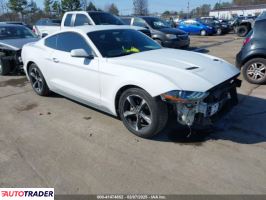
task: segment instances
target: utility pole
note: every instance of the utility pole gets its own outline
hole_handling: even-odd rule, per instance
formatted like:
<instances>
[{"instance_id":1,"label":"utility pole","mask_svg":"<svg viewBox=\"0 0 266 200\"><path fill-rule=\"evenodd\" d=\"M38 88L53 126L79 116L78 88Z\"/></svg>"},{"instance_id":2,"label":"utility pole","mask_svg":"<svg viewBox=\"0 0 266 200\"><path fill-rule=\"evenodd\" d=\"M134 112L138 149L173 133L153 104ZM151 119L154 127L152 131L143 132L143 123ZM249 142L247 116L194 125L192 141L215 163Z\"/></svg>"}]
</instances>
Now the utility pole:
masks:
<instances>
[{"instance_id":1,"label":"utility pole","mask_svg":"<svg viewBox=\"0 0 266 200\"><path fill-rule=\"evenodd\" d=\"M87 0L84 0L84 11L86 11L88 5L87 2L88 4Z\"/></svg>"},{"instance_id":2,"label":"utility pole","mask_svg":"<svg viewBox=\"0 0 266 200\"><path fill-rule=\"evenodd\" d=\"M219 6L218 10L219 8L218 13L218 20L220 18L220 14L221 4L221 0L219 0Z\"/></svg>"},{"instance_id":3,"label":"utility pole","mask_svg":"<svg viewBox=\"0 0 266 200\"><path fill-rule=\"evenodd\" d=\"M190 4L189 0L188 0L187 11L187 20L189 17L190 8Z\"/></svg>"}]
</instances>

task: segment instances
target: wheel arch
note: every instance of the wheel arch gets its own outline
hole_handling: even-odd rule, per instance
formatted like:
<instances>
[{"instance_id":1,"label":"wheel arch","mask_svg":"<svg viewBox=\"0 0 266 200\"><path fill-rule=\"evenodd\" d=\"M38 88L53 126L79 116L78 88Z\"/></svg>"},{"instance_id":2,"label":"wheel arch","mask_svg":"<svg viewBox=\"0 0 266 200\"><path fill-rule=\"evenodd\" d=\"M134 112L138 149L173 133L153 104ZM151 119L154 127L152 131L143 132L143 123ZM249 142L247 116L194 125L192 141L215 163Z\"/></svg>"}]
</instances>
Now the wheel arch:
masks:
<instances>
[{"instance_id":1,"label":"wheel arch","mask_svg":"<svg viewBox=\"0 0 266 200\"><path fill-rule=\"evenodd\" d=\"M251 55L244 59L242 63L241 64L241 68L248 62L253 59L260 58L266 59L266 54L258 53L260 54L257 54Z\"/></svg>"},{"instance_id":2,"label":"wheel arch","mask_svg":"<svg viewBox=\"0 0 266 200\"><path fill-rule=\"evenodd\" d=\"M26 65L26 71L28 74L29 68L32 64L36 64L35 63L34 61L28 61L28 63Z\"/></svg>"},{"instance_id":3,"label":"wheel arch","mask_svg":"<svg viewBox=\"0 0 266 200\"><path fill-rule=\"evenodd\" d=\"M128 84L130 85L125 85L120 88L116 93L115 98L115 110L118 117L119 117L119 113L118 109L119 105L119 100L124 91L125 91L132 88L137 88L142 89L146 91L146 90L138 86L133 84Z\"/></svg>"}]
</instances>

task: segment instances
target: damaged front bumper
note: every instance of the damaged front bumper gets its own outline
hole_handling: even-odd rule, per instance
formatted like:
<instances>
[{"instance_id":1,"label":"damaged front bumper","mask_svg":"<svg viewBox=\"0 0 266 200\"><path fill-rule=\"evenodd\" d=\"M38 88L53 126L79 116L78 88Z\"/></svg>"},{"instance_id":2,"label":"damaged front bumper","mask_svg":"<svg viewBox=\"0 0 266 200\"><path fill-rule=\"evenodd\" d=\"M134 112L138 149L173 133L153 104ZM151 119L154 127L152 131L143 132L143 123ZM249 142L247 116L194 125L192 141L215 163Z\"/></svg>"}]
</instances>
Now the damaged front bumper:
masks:
<instances>
[{"instance_id":1,"label":"damaged front bumper","mask_svg":"<svg viewBox=\"0 0 266 200\"><path fill-rule=\"evenodd\" d=\"M166 98L162 97L163 100L168 102L172 104L177 115L177 120L180 124L189 126L198 125L205 126L203 125L209 124L219 118L221 114L224 114L230 110L234 106L238 104L238 98L236 88L241 86L241 81L236 78L227 81L207 91L207 96L202 99L198 100L185 101L181 102L169 102Z\"/></svg>"}]
</instances>

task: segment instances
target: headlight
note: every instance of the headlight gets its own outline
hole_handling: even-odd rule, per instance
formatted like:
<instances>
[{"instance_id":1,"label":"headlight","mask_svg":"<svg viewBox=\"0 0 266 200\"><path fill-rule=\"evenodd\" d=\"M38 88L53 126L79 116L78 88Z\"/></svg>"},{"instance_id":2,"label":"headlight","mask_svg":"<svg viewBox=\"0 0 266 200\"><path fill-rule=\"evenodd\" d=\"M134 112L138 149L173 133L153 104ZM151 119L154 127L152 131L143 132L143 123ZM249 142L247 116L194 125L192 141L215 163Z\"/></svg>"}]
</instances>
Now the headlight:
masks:
<instances>
[{"instance_id":1,"label":"headlight","mask_svg":"<svg viewBox=\"0 0 266 200\"><path fill-rule=\"evenodd\" d=\"M176 39L178 37L176 35L172 34L166 34L167 38L172 39Z\"/></svg>"},{"instance_id":2,"label":"headlight","mask_svg":"<svg viewBox=\"0 0 266 200\"><path fill-rule=\"evenodd\" d=\"M177 103L188 103L197 101L202 100L208 96L210 94L207 92L203 92L185 91L175 90L162 94L161 96L164 100Z\"/></svg>"}]
</instances>

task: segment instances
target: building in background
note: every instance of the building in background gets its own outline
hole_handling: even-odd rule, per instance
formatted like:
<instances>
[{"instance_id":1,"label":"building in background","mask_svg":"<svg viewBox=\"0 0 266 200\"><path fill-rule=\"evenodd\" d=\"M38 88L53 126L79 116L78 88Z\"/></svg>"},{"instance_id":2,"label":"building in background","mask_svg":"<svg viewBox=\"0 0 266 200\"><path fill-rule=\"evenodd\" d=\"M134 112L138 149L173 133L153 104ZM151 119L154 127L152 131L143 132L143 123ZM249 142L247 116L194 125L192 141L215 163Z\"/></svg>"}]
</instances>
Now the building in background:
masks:
<instances>
[{"instance_id":1,"label":"building in background","mask_svg":"<svg viewBox=\"0 0 266 200\"><path fill-rule=\"evenodd\" d=\"M266 4L260 4L262 5L257 5L239 6L235 6L227 8L223 8L215 10L210 11L209 16L219 18L226 19L230 19L237 16L258 16L261 12L266 11Z\"/></svg>"}]
</instances>

